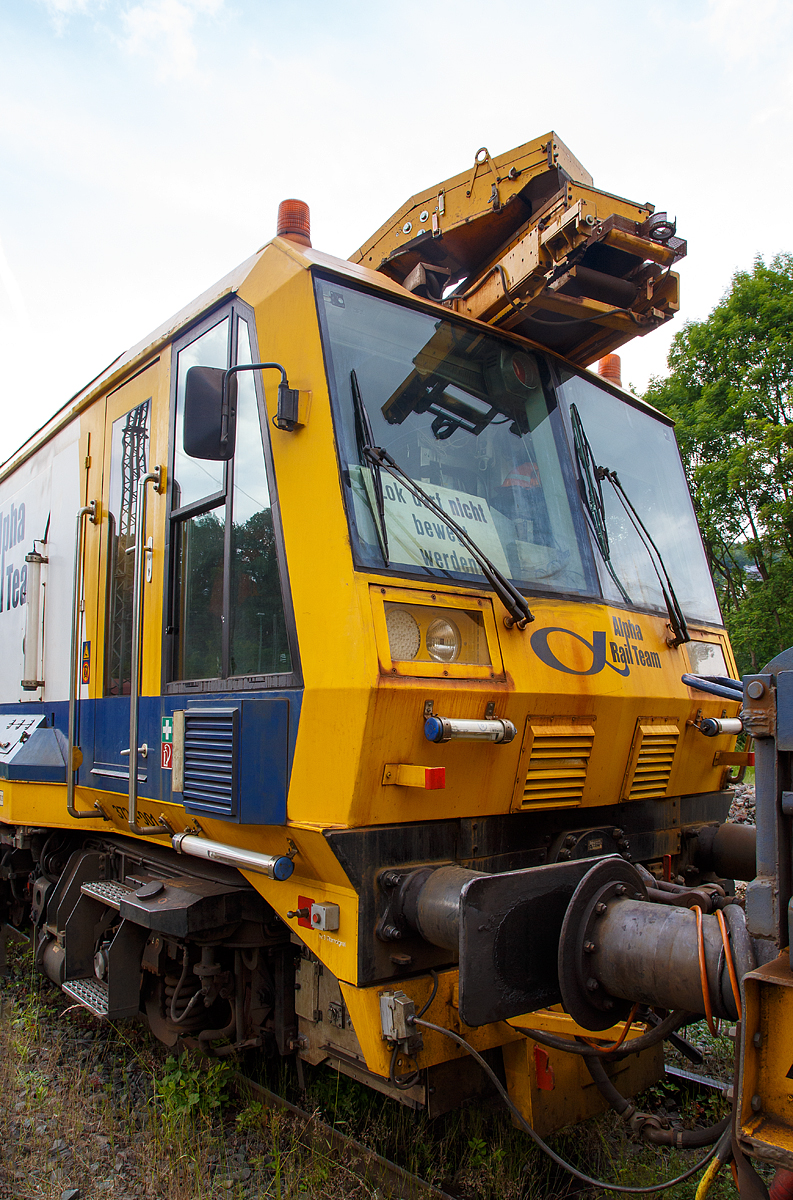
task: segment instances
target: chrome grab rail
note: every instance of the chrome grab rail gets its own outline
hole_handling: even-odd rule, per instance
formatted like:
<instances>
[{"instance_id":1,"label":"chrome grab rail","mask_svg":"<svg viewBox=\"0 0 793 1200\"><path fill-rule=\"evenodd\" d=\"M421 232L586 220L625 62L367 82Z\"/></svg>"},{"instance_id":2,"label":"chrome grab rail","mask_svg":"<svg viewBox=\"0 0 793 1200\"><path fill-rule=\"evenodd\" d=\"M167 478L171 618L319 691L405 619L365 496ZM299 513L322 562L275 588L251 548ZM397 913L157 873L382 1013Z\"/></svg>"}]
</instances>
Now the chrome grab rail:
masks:
<instances>
[{"instance_id":1,"label":"chrome grab rail","mask_svg":"<svg viewBox=\"0 0 793 1200\"><path fill-rule=\"evenodd\" d=\"M138 747L138 714L141 668L141 636L144 602L144 573L147 559L154 551L145 545L145 536L147 497L147 483L153 483L158 494L162 489L162 467L158 465L139 479L137 487L137 501L134 558L134 579L131 643L130 682L130 722L129 745L135 752L129 751L128 826L131 832L145 836L171 836L173 830L160 818L162 828L140 827L137 823L138 780L137 775L137 754L143 752L144 747Z\"/></svg>"},{"instance_id":2,"label":"chrome grab rail","mask_svg":"<svg viewBox=\"0 0 793 1200\"><path fill-rule=\"evenodd\" d=\"M75 752L80 753L77 743L77 733L79 706L78 702L80 683L78 676L81 671L81 655L79 651L81 629L83 576L81 570L84 547L84 520L87 515L93 524L98 524L97 502L93 500L78 510L76 517L76 528L73 582L68 726L68 752L66 773L67 789L67 811L73 819L109 819L96 801L93 809L77 811L75 807L75 793L76 777L80 762L75 765Z\"/></svg>"}]
</instances>

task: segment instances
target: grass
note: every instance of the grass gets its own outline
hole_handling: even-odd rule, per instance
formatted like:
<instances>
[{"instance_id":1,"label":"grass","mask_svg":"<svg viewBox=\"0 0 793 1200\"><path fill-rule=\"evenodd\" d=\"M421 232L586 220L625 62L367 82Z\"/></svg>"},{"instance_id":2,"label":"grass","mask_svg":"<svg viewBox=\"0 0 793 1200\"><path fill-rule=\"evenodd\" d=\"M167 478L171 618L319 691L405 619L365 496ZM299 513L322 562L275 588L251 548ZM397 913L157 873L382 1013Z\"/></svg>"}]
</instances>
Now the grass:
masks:
<instances>
[{"instance_id":1,"label":"grass","mask_svg":"<svg viewBox=\"0 0 793 1200\"><path fill-rule=\"evenodd\" d=\"M352 1154L340 1155L284 1110L273 1110L235 1090L233 1075L239 1065L223 1060L179 1058L154 1041L142 1023L100 1024L33 970L29 950L9 946L10 977L0 982L3 1007L0 1019L0 1200L56 1200L67 1188L80 1188L80 1200L207 1200L225 1195L241 1200L263 1197L351 1200L379 1195ZM481 1102L432 1120L325 1068L306 1068L306 1093L300 1092L290 1063L248 1060L243 1069L342 1132L465 1200L555 1200L570 1196L619 1195L593 1192L550 1163L513 1124L501 1105ZM550 1142L558 1154L591 1175L645 1187L676 1175L697 1160L701 1152L672 1152L632 1141L614 1113L558 1133ZM663 1082L640 1097L639 1108L670 1115L687 1126L711 1123L727 1111L718 1096L706 1101ZM689 1031L724 1066L731 1058L733 1043L722 1037L716 1043L698 1026ZM710 1200L728 1200L736 1195L729 1171L722 1171L709 1191ZM694 1200L697 1177L662 1194L673 1200Z\"/></svg>"}]
</instances>

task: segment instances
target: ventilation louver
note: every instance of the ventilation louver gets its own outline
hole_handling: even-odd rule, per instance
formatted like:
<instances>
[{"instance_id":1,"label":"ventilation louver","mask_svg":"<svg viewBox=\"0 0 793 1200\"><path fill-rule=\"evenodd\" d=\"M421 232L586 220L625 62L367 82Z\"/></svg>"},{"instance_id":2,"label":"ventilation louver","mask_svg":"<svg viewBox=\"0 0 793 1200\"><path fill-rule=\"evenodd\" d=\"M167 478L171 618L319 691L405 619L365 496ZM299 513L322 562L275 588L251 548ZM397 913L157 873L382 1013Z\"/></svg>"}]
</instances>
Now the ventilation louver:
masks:
<instances>
[{"instance_id":1,"label":"ventilation louver","mask_svg":"<svg viewBox=\"0 0 793 1200\"><path fill-rule=\"evenodd\" d=\"M237 778L239 710L235 709L215 709L187 710L185 715L184 774L184 802L191 810L198 808L227 817L237 815Z\"/></svg>"},{"instance_id":2,"label":"ventilation louver","mask_svg":"<svg viewBox=\"0 0 793 1200\"><path fill-rule=\"evenodd\" d=\"M570 805L581 802L594 738L594 729L590 724L564 724L530 725L531 742L530 757L523 791L522 806L540 802L556 802Z\"/></svg>"},{"instance_id":3,"label":"ventilation louver","mask_svg":"<svg viewBox=\"0 0 793 1200\"><path fill-rule=\"evenodd\" d=\"M637 723L622 792L622 799L644 799L665 797L667 790L675 753L679 738L679 727L671 722L654 722L641 718Z\"/></svg>"}]
</instances>

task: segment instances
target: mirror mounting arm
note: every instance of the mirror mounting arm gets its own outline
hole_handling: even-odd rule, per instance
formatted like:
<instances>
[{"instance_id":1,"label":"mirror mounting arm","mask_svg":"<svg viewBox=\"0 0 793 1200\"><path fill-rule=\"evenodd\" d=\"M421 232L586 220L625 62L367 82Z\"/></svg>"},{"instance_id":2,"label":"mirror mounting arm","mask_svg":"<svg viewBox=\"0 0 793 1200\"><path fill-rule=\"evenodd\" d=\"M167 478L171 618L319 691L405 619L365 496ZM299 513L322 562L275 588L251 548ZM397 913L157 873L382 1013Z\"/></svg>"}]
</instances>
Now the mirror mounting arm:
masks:
<instances>
[{"instance_id":1,"label":"mirror mounting arm","mask_svg":"<svg viewBox=\"0 0 793 1200\"><path fill-rule=\"evenodd\" d=\"M241 371L274 369L280 371L281 381L278 387L278 396L277 411L272 420L274 427L291 433L298 425L299 390L290 389L285 369L281 364L274 362L259 363L239 365L227 369L224 375L223 384L221 417L222 425L221 441L226 441L228 437L228 417L229 413L228 382L232 376Z\"/></svg>"}]
</instances>

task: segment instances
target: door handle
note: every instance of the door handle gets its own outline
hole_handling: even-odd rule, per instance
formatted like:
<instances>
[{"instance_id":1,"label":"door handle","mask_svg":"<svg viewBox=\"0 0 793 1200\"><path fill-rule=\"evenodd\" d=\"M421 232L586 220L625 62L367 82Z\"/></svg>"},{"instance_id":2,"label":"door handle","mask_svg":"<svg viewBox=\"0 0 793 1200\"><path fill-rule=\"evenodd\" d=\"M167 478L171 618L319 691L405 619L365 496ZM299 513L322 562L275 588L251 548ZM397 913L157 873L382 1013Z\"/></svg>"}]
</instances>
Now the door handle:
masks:
<instances>
[{"instance_id":1,"label":"door handle","mask_svg":"<svg viewBox=\"0 0 793 1200\"><path fill-rule=\"evenodd\" d=\"M147 758L148 754L148 744L144 742L142 746L138 747L137 752L142 758ZM120 750L120 756L126 756L130 755L130 748Z\"/></svg>"}]
</instances>

